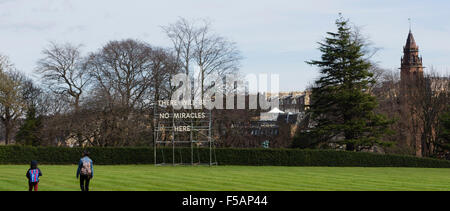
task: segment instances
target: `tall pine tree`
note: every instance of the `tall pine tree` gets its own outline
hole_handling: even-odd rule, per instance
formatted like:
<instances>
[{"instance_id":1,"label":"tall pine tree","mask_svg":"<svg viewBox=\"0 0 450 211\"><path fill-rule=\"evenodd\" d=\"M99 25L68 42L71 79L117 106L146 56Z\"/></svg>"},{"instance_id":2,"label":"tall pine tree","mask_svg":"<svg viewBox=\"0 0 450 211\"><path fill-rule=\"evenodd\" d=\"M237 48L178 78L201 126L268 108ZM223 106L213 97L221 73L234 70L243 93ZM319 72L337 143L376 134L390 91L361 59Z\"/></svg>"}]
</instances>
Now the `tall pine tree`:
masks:
<instances>
[{"instance_id":1,"label":"tall pine tree","mask_svg":"<svg viewBox=\"0 0 450 211\"><path fill-rule=\"evenodd\" d=\"M309 112L313 127L305 131L301 132L296 141L297 142L305 141L308 145L312 145L316 146L325 143L338 142L346 145L348 150L353 151L358 146L370 146L384 143L381 139L383 135L389 132L388 126L392 123L384 117L375 113L374 109L378 106L376 98L368 92L370 83L374 83L370 70L371 64L365 56L364 43L350 26L348 20L341 17L335 21L338 29L336 33L332 32L328 32L324 41L319 43L319 49L322 53L321 60L314 60L306 62L311 65L316 66L320 69L321 77L315 83L314 87L312 88L311 101Z\"/></svg>"},{"instance_id":2,"label":"tall pine tree","mask_svg":"<svg viewBox=\"0 0 450 211\"><path fill-rule=\"evenodd\" d=\"M37 116L35 107L31 106L28 110L26 116L26 118L22 126L21 126L16 134L16 142L20 144L32 146L39 146L41 143L41 141L37 135L42 125L41 122L41 117Z\"/></svg>"}]
</instances>

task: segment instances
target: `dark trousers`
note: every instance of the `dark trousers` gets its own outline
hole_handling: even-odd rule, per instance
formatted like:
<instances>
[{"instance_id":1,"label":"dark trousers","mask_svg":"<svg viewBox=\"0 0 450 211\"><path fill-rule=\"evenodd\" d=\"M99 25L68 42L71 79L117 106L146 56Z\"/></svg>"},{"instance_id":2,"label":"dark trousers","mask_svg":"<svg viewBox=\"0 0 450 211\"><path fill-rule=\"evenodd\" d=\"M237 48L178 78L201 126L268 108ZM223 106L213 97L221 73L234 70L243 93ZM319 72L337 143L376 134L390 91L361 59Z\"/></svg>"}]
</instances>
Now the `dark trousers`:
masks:
<instances>
[{"instance_id":1,"label":"dark trousers","mask_svg":"<svg viewBox=\"0 0 450 211\"><path fill-rule=\"evenodd\" d=\"M38 182L29 182L29 191L33 191L34 188L34 191L38 191Z\"/></svg>"},{"instance_id":2,"label":"dark trousers","mask_svg":"<svg viewBox=\"0 0 450 211\"><path fill-rule=\"evenodd\" d=\"M89 191L89 183L91 178L89 177L91 176L84 175L80 175L80 185L81 191Z\"/></svg>"}]
</instances>

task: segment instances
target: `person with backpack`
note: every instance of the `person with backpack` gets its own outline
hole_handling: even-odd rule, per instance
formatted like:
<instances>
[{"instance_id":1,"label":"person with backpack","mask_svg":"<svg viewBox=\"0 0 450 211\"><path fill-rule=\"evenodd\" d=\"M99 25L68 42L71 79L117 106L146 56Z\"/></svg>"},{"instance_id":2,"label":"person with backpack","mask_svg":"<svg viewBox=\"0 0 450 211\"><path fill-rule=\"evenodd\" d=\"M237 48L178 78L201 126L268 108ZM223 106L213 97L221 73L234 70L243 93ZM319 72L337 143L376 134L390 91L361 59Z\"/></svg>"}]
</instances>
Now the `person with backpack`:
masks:
<instances>
[{"instance_id":1,"label":"person with backpack","mask_svg":"<svg viewBox=\"0 0 450 211\"><path fill-rule=\"evenodd\" d=\"M30 169L27 170L26 177L28 178L29 190L30 191L38 191L39 177L43 176L42 175L42 171L38 168L38 162L33 160L30 165Z\"/></svg>"},{"instance_id":2,"label":"person with backpack","mask_svg":"<svg viewBox=\"0 0 450 211\"><path fill-rule=\"evenodd\" d=\"M80 160L78 165L77 176L76 174L77 179L80 178L80 185L81 191L89 191L89 187L90 179L94 178L93 177L93 161L87 156L89 156L89 152L88 151L84 151L83 153L83 157Z\"/></svg>"}]
</instances>

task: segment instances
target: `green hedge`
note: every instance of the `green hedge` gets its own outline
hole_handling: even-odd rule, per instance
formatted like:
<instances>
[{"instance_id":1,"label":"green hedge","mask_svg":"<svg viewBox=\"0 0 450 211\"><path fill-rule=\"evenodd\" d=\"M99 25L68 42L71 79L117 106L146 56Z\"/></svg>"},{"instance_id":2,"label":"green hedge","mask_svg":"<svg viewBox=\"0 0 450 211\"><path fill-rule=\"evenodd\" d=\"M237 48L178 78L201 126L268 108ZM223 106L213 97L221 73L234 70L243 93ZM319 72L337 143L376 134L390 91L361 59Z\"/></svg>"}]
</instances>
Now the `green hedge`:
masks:
<instances>
[{"instance_id":1,"label":"green hedge","mask_svg":"<svg viewBox=\"0 0 450 211\"><path fill-rule=\"evenodd\" d=\"M450 168L450 161L399 155L385 155L369 153L355 152L320 150L276 149L239 149L223 148L214 150L216 157L213 156L213 160L217 159L219 165L259 165L282 166L307 166L368 167L418 167L441 168ZM76 164L79 159L83 149L79 148L49 147L0 146L0 164L27 164L32 160L37 160L43 164ZM96 164L106 165L131 164L154 164L154 152L152 148L122 147L124 148L89 148L90 156ZM191 161L191 152L189 148L176 149L176 155L175 159L176 163ZM157 149L158 162L172 163L172 148ZM209 149L194 149L194 162L209 162Z\"/></svg>"}]
</instances>

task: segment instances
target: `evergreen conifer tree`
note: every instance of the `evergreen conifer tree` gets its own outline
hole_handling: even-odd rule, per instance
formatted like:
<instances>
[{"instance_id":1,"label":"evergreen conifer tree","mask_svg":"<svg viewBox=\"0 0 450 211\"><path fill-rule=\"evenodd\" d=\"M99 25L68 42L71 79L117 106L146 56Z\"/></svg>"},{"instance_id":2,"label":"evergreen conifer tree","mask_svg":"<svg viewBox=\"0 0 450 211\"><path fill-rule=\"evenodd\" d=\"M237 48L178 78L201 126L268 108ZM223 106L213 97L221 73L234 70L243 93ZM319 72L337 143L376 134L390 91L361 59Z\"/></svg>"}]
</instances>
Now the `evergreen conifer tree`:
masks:
<instances>
[{"instance_id":1,"label":"evergreen conifer tree","mask_svg":"<svg viewBox=\"0 0 450 211\"><path fill-rule=\"evenodd\" d=\"M16 135L16 142L19 143L26 145L35 146L39 146L40 144L40 140L37 134L41 125L41 118L36 115L36 110L32 105L28 110L26 116L26 118L23 124L19 129Z\"/></svg>"},{"instance_id":2,"label":"evergreen conifer tree","mask_svg":"<svg viewBox=\"0 0 450 211\"><path fill-rule=\"evenodd\" d=\"M380 115L375 113L374 111L378 105L376 98L369 93L369 85L375 82L370 71L371 65L370 61L366 58L364 49L365 43L349 25L349 21L340 16L336 23L338 29L336 33L332 32L328 32L324 41L319 43L319 49L322 53L321 60L314 60L306 62L311 65L316 66L320 69L321 76L315 83L312 89L310 109L308 111L310 118L313 127L303 131L296 138L294 145L301 146L303 141L303 146L316 146L326 143L336 142L346 144L346 149L351 151L355 150L357 146L371 146L375 144L383 144L382 137L389 132L389 125L393 122Z\"/></svg>"}]
</instances>

